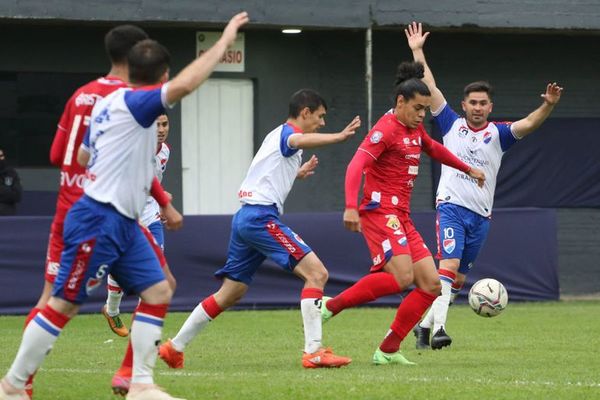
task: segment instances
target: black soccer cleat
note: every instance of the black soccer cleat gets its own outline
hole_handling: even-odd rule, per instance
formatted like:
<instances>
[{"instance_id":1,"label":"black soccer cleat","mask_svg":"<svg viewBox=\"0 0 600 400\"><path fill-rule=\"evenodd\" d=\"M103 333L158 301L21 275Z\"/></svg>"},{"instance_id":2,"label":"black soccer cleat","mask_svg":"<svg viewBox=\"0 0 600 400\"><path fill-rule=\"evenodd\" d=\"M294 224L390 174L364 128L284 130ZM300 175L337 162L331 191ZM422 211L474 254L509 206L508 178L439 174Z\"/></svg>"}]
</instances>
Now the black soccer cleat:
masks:
<instances>
[{"instance_id":1,"label":"black soccer cleat","mask_svg":"<svg viewBox=\"0 0 600 400\"><path fill-rule=\"evenodd\" d=\"M430 344L430 328L423 328L418 324L413 328L413 332L416 338L416 349L425 349L429 348Z\"/></svg>"},{"instance_id":2,"label":"black soccer cleat","mask_svg":"<svg viewBox=\"0 0 600 400\"><path fill-rule=\"evenodd\" d=\"M431 340L431 348L435 350L440 349L447 346L451 346L452 340L450 336L449 337L442 326L432 337Z\"/></svg>"}]
</instances>

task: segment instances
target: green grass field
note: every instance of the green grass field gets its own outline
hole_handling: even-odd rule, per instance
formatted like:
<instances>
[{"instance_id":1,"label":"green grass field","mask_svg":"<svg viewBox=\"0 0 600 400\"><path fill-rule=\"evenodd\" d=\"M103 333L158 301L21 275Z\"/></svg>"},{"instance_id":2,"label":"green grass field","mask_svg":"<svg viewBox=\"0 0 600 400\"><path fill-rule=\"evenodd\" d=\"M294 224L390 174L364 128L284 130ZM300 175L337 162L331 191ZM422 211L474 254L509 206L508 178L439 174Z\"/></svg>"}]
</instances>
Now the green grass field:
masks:
<instances>
[{"instance_id":1,"label":"green grass field","mask_svg":"<svg viewBox=\"0 0 600 400\"><path fill-rule=\"evenodd\" d=\"M352 357L354 362L346 368L331 370L304 370L300 364L303 336L299 310L225 312L191 343L186 352L186 367L182 370L169 370L161 360L157 360L156 381L174 395L190 399L316 399L600 399L599 317L600 302L554 302L550 303L512 303L501 316L491 319L478 317L465 305L451 307L447 330L454 340L452 347L437 351L416 351L412 334L404 341L403 350L409 360L417 362L417 366L373 366L370 362L373 352L387 330L395 311L391 309L358 309L345 311L324 326L325 344L332 346L337 353ZM127 341L110 333L101 315L86 315L77 318L67 326L36 378L36 400L115 399L110 390L110 378L119 364ZM16 353L24 317L0 317L0 369L5 373ZM173 313L167 317L163 338L173 336L188 313Z\"/></svg>"}]
</instances>

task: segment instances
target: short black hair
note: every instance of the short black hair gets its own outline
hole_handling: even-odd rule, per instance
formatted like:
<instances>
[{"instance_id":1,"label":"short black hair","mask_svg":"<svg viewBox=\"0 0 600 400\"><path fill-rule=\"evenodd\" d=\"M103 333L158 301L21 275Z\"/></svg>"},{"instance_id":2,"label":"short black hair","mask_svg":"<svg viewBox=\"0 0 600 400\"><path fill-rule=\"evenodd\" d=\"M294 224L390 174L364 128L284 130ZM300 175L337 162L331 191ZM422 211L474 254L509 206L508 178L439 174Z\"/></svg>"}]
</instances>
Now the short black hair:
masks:
<instances>
[{"instance_id":1,"label":"short black hair","mask_svg":"<svg viewBox=\"0 0 600 400\"><path fill-rule=\"evenodd\" d=\"M138 42L148 38L148 36L145 31L138 27L133 25L119 25L108 32L105 36L104 41L106 53L112 63L117 64L124 63L127 59L127 55L130 49Z\"/></svg>"},{"instance_id":2,"label":"short black hair","mask_svg":"<svg viewBox=\"0 0 600 400\"><path fill-rule=\"evenodd\" d=\"M325 101L321 95L317 92L313 90L309 89L301 89L293 94L290 99L289 106L289 110L288 117L293 118L297 118L300 114L300 113L304 108L308 107L311 112L316 111L321 105L327 111L327 105Z\"/></svg>"},{"instance_id":3,"label":"short black hair","mask_svg":"<svg viewBox=\"0 0 600 400\"><path fill-rule=\"evenodd\" d=\"M425 83L421 80L424 76L424 67L422 63L418 62L403 62L398 66L397 70L393 100L395 105L399 96L401 95L408 100L414 98L416 93L425 96L431 96L431 92Z\"/></svg>"},{"instance_id":4,"label":"short black hair","mask_svg":"<svg viewBox=\"0 0 600 400\"><path fill-rule=\"evenodd\" d=\"M162 75L169 69L170 59L170 54L166 48L158 42L151 39L146 39L139 42L132 47L128 54L129 74L129 81L134 84L140 84L145 85L158 83Z\"/></svg>"},{"instance_id":5,"label":"short black hair","mask_svg":"<svg viewBox=\"0 0 600 400\"><path fill-rule=\"evenodd\" d=\"M487 93L490 98L491 99L493 95L493 87L486 81L475 81L477 82L468 83L463 90L464 95L465 99L470 93L475 92L483 92Z\"/></svg>"}]
</instances>

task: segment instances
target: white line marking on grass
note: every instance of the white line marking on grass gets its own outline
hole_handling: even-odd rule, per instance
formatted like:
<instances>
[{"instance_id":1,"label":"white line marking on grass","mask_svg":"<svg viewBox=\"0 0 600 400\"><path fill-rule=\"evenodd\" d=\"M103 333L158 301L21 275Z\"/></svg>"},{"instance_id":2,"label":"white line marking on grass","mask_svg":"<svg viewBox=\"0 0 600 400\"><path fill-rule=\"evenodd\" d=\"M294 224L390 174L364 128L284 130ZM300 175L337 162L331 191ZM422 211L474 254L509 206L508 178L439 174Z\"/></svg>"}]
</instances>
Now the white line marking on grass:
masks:
<instances>
[{"instance_id":1,"label":"white line marking on grass","mask_svg":"<svg viewBox=\"0 0 600 400\"><path fill-rule=\"evenodd\" d=\"M592 382L573 382L569 381L565 382L518 380L502 381L503 380L481 379L477 378L460 380L448 377L397 377L394 379L378 376L368 376L369 381L391 382L422 383L446 383L451 382L457 384L471 384L475 383L483 385L503 385L526 386L559 387L569 387L600 388L600 383ZM268 377L272 375L265 373L260 374L244 372L233 372L226 375L221 373L214 373L194 371L190 372L186 371L155 371L156 375L165 376L196 377L207 377L224 378L257 376ZM101 369L54 368L40 368L40 370L49 373L99 374L112 375L115 370ZM321 375L307 374L299 376L302 379L313 380L327 377Z\"/></svg>"}]
</instances>

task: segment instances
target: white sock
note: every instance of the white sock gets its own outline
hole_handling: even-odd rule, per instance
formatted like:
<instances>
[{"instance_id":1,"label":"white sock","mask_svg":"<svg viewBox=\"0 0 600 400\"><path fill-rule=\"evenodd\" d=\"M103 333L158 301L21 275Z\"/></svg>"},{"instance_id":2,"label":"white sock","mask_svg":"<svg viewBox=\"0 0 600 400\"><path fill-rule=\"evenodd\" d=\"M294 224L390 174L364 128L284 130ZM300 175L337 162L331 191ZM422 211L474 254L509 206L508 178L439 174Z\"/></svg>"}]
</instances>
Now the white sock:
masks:
<instances>
[{"instance_id":1,"label":"white sock","mask_svg":"<svg viewBox=\"0 0 600 400\"><path fill-rule=\"evenodd\" d=\"M424 328L429 329L433 326L434 320L434 312L433 307L430 307L427 313L420 323L419 324L420 327Z\"/></svg>"},{"instance_id":2,"label":"white sock","mask_svg":"<svg viewBox=\"0 0 600 400\"><path fill-rule=\"evenodd\" d=\"M322 326L320 306L321 302L321 298L301 298L301 311L303 319L305 339L305 344L304 353L313 353L319 350L322 346Z\"/></svg>"},{"instance_id":3,"label":"white sock","mask_svg":"<svg viewBox=\"0 0 600 400\"><path fill-rule=\"evenodd\" d=\"M137 311L131 328L131 340L133 352L133 366L132 383L153 384L153 371L156 361L158 352L157 352L161 337L163 322L163 318L142 312Z\"/></svg>"},{"instance_id":4,"label":"white sock","mask_svg":"<svg viewBox=\"0 0 600 400\"><path fill-rule=\"evenodd\" d=\"M15 359L6 376L9 383L18 389L24 389L26 382L29 378L40 366L52 348L62 330L44 316L40 311L36 316L27 326L23 334L22 341Z\"/></svg>"},{"instance_id":5,"label":"white sock","mask_svg":"<svg viewBox=\"0 0 600 400\"><path fill-rule=\"evenodd\" d=\"M108 294L106 302L107 308L107 312L109 316L114 317L120 314L120 306L123 295L123 292L117 282L109 275L107 279L108 290ZM114 289L118 288L118 290Z\"/></svg>"},{"instance_id":6,"label":"white sock","mask_svg":"<svg viewBox=\"0 0 600 400\"><path fill-rule=\"evenodd\" d=\"M185 348L193 338L195 338L205 327L212 319L208 316L201 303L200 303L193 311L184 323L175 337L170 341L176 351L183 352Z\"/></svg>"},{"instance_id":7,"label":"white sock","mask_svg":"<svg viewBox=\"0 0 600 400\"><path fill-rule=\"evenodd\" d=\"M437 332L441 327L444 327L447 319L448 308L450 303L451 289L454 280L446 276L442 276L441 279L442 291L441 295L437 297L431 307L431 311L433 311L434 321L433 333Z\"/></svg>"}]
</instances>

